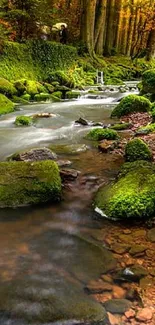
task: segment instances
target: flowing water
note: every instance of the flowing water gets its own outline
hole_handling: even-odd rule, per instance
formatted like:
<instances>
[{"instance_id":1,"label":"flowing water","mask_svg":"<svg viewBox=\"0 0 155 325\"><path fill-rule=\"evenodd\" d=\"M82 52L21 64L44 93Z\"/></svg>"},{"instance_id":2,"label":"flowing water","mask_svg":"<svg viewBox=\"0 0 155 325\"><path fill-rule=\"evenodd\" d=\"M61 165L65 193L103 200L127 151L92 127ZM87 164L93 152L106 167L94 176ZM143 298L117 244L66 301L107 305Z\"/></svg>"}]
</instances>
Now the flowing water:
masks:
<instances>
[{"instance_id":1,"label":"flowing water","mask_svg":"<svg viewBox=\"0 0 155 325\"><path fill-rule=\"evenodd\" d=\"M112 95L107 93L104 98L97 100L85 98L69 102L40 104L21 107L18 111L0 118L0 160L4 160L9 156L18 151L30 148L47 146L55 149L61 159L69 159L72 163L72 167L82 172L78 180L68 185L68 189L64 190L64 199L60 204L20 209L8 209L0 211L0 324L7 325L15 325L42 324L46 325L55 324L76 324L82 319L90 321L95 324L104 318L104 309L87 294L85 287L89 280L98 278L101 273L106 273L115 267L115 261L107 247L96 242L94 234L101 228L105 229L105 234L110 225L109 221L101 222L93 218L92 201L93 195L99 184L108 182L115 177L122 162L120 156L107 154L100 154L84 136L91 127L75 125L74 121L81 117L94 122L102 121L106 124L110 123L110 113L116 102L122 95L118 93ZM50 118L42 118L38 119L35 126L27 127L15 127L14 122L16 115L31 115L42 112L48 112L54 115Z\"/></svg>"}]
</instances>

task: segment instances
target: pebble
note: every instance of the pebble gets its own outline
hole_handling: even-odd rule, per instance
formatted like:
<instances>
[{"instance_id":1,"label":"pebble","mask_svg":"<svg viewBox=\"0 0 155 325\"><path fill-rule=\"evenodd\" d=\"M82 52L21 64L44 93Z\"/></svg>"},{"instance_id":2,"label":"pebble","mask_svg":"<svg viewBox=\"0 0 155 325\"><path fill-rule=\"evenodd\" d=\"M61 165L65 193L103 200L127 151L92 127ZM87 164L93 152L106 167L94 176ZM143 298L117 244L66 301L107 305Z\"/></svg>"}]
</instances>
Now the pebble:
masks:
<instances>
[{"instance_id":1,"label":"pebble","mask_svg":"<svg viewBox=\"0 0 155 325\"><path fill-rule=\"evenodd\" d=\"M120 323L119 319L115 316L108 312L108 314L107 312L108 316L110 324L111 325L119 325Z\"/></svg>"},{"instance_id":2,"label":"pebble","mask_svg":"<svg viewBox=\"0 0 155 325\"><path fill-rule=\"evenodd\" d=\"M127 319L134 318L135 316L135 311L133 309L129 309L129 310L125 312L125 315Z\"/></svg>"},{"instance_id":3,"label":"pebble","mask_svg":"<svg viewBox=\"0 0 155 325\"><path fill-rule=\"evenodd\" d=\"M138 321L142 321L144 322L152 319L153 315L153 311L149 308L144 308L140 310L139 310L136 316L136 318Z\"/></svg>"},{"instance_id":4,"label":"pebble","mask_svg":"<svg viewBox=\"0 0 155 325\"><path fill-rule=\"evenodd\" d=\"M120 299L124 298L126 293L126 291L122 288L118 286L114 285L113 288L113 298Z\"/></svg>"}]
</instances>

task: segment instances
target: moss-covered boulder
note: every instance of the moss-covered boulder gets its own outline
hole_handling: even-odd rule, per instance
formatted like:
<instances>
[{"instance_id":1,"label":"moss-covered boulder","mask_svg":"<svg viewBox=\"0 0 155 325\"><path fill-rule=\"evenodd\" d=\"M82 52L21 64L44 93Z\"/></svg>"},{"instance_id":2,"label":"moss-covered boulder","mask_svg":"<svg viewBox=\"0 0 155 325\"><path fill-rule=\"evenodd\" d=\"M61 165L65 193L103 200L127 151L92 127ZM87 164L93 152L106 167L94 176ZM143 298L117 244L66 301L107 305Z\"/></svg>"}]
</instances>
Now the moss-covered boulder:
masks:
<instances>
[{"instance_id":1,"label":"moss-covered boulder","mask_svg":"<svg viewBox=\"0 0 155 325\"><path fill-rule=\"evenodd\" d=\"M60 199L61 191L61 182L58 167L56 163L52 161L44 161L40 162L0 162L0 208L9 207L15 207L42 203L50 201L55 201Z\"/></svg>"},{"instance_id":2,"label":"moss-covered boulder","mask_svg":"<svg viewBox=\"0 0 155 325\"><path fill-rule=\"evenodd\" d=\"M42 101L46 101L50 99L50 94L46 93L39 93L41 94L37 94L34 96L34 100L38 102Z\"/></svg>"},{"instance_id":3,"label":"moss-covered boulder","mask_svg":"<svg viewBox=\"0 0 155 325\"><path fill-rule=\"evenodd\" d=\"M70 91L66 92L66 98L69 99L76 99L77 98L82 94L78 91Z\"/></svg>"},{"instance_id":4,"label":"moss-covered boulder","mask_svg":"<svg viewBox=\"0 0 155 325\"><path fill-rule=\"evenodd\" d=\"M21 97L15 96L13 96L12 99L13 102L19 104L17 103L25 105L29 104L29 101L28 101Z\"/></svg>"},{"instance_id":5,"label":"moss-covered boulder","mask_svg":"<svg viewBox=\"0 0 155 325\"><path fill-rule=\"evenodd\" d=\"M15 104L4 95L2 94L0 94L0 115L6 114L14 111L14 108Z\"/></svg>"},{"instance_id":6,"label":"moss-covered boulder","mask_svg":"<svg viewBox=\"0 0 155 325\"><path fill-rule=\"evenodd\" d=\"M146 160L150 161L152 158L152 153L148 146L143 140L137 138L128 142L125 148L125 157L126 161L132 162L138 160Z\"/></svg>"},{"instance_id":7,"label":"moss-covered boulder","mask_svg":"<svg viewBox=\"0 0 155 325\"><path fill-rule=\"evenodd\" d=\"M29 94L25 93L25 94L21 96L21 98L29 102L31 98L31 96Z\"/></svg>"},{"instance_id":8,"label":"moss-covered boulder","mask_svg":"<svg viewBox=\"0 0 155 325\"><path fill-rule=\"evenodd\" d=\"M144 93L148 93L155 94L155 69L153 70L148 70L143 73L142 78L142 92Z\"/></svg>"},{"instance_id":9,"label":"moss-covered boulder","mask_svg":"<svg viewBox=\"0 0 155 325\"><path fill-rule=\"evenodd\" d=\"M121 101L114 109L112 112L111 117L116 117L120 118L122 116L129 115L127 114L138 112L146 112L150 110L151 110L151 103L149 100L142 96L134 95L129 95L125 97L121 100Z\"/></svg>"},{"instance_id":10,"label":"moss-covered boulder","mask_svg":"<svg viewBox=\"0 0 155 325\"><path fill-rule=\"evenodd\" d=\"M95 199L95 207L97 207L107 216L112 219L120 219L124 220L129 218L133 219L142 218L148 218L155 214L155 166L149 162L143 161L137 161L132 163L127 163L123 166L120 174L118 178L114 183L107 186L102 187L98 192Z\"/></svg>"},{"instance_id":11,"label":"moss-covered boulder","mask_svg":"<svg viewBox=\"0 0 155 325\"><path fill-rule=\"evenodd\" d=\"M106 129L96 128L94 129L93 129L88 133L86 137L91 140L98 141L105 139L109 140L113 140L118 139L118 133L114 130L108 129L108 128Z\"/></svg>"},{"instance_id":12,"label":"moss-covered boulder","mask_svg":"<svg viewBox=\"0 0 155 325\"><path fill-rule=\"evenodd\" d=\"M57 97L55 98L61 99L62 97L62 92L60 91L55 91L54 93L53 91L52 97Z\"/></svg>"},{"instance_id":13,"label":"moss-covered boulder","mask_svg":"<svg viewBox=\"0 0 155 325\"><path fill-rule=\"evenodd\" d=\"M1 93L7 96L7 97L11 97L17 93L16 89L12 83L7 80L3 78L0 78L0 93Z\"/></svg>"},{"instance_id":14,"label":"moss-covered boulder","mask_svg":"<svg viewBox=\"0 0 155 325\"><path fill-rule=\"evenodd\" d=\"M33 99L36 94L43 93L47 93L48 91L46 87L37 81L33 80L23 79L19 80L17 80L14 84L14 85L16 88L19 97L20 96L21 96L25 94L25 93L29 94L30 98Z\"/></svg>"},{"instance_id":15,"label":"moss-covered boulder","mask_svg":"<svg viewBox=\"0 0 155 325\"><path fill-rule=\"evenodd\" d=\"M32 117L26 116L17 116L15 121L15 125L20 126L28 126L32 125L33 121Z\"/></svg>"},{"instance_id":16,"label":"moss-covered boulder","mask_svg":"<svg viewBox=\"0 0 155 325\"><path fill-rule=\"evenodd\" d=\"M123 85L124 83L121 79L114 77L110 77L112 78L108 78L105 80L105 84L108 85Z\"/></svg>"}]
</instances>

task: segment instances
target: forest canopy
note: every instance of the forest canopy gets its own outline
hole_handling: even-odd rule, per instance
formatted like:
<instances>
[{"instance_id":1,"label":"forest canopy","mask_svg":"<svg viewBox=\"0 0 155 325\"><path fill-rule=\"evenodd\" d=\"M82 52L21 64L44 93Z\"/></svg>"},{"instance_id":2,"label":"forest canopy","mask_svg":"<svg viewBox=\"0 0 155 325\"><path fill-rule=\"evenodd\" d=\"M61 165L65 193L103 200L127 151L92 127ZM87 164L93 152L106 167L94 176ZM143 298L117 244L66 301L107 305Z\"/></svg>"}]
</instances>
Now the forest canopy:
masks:
<instances>
[{"instance_id":1,"label":"forest canopy","mask_svg":"<svg viewBox=\"0 0 155 325\"><path fill-rule=\"evenodd\" d=\"M155 53L155 0L75 0L0 0L0 28L1 40L6 39L23 42L29 39L40 38L44 36L50 40L57 40L57 36L52 29L53 25L62 21L68 25L68 42L76 46L77 44L91 55L108 55L123 54L132 57L142 56L146 54L149 60Z\"/></svg>"}]
</instances>

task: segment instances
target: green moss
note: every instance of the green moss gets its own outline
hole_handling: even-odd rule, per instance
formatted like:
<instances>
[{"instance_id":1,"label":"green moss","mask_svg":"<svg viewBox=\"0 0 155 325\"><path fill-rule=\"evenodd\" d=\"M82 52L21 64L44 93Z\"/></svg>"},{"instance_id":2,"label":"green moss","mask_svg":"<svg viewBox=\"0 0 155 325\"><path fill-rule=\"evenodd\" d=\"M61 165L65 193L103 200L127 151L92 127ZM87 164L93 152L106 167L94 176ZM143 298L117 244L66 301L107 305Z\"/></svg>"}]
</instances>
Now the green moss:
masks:
<instances>
[{"instance_id":1,"label":"green moss","mask_svg":"<svg viewBox=\"0 0 155 325\"><path fill-rule=\"evenodd\" d=\"M129 141L126 146L125 149L125 155L126 161L128 161L132 162L138 160L148 160L148 161L152 159L152 153L145 142L140 139L134 139L130 141Z\"/></svg>"},{"instance_id":2,"label":"green moss","mask_svg":"<svg viewBox=\"0 0 155 325\"><path fill-rule=\"evenodd\" d=\"M118 78L114 77L110 77L112 78L107 78L105 81L105 85L123 85L124 84L122 80Z\"/></svg>"},{"instance_id":3,"label":"green moss","mask_svg":"<svg viewBox=\"0 0 155 325\"><path fill-rule=\"evenodd\" d=\"M144 93L148 93L155 94L155 69L153 70L149 70L144 72L142 78L142 92Z\"/></svg>"},{"instance_id":4,"label":"green moss","mask_svg":"<svg viewBox=\"0 0 155 325\"><path fill-rule=\"evenodd\" d=\"M33 119L31 117L25 116L17 116L15 121L15 125L20 126L28 126L32 125L32 123Z\"/></svg>"},{"instance_id":5,"label":"green moss","mask_svg":"<svg viewBox=\"0 0 155 325\"><path fill-rule=\"evenodd\" d=\"M93 129L88 133L86 137L91 140L98 141L105 139L112 140L114 140L118 138L118 135L116 131L115 130L107 129L106 129L97 128Z\"/></svg>"},{"instance_id":6,"label":"green moss","mask_svg":"<svg viewBox=\"0 0 155 325\"><path fill-rule=\"evenodd\" d=\"M152 107L151 115L152 117L152 122L155 122L155 103Z\"/></svg>"},{"instance_id":7,"label":"green moss","mask_svg":"<svg viewBox=\"0 0 155 325\"><path fill-rule=\"evenodd\" d=\"M125 97L121 100L121 101L114 109L112 112L111 117L119 117L130 114L130 113L139 112L146 112L150 110L151 108L151 103L149 100L142 96L134 95L129 95Z\"/></svg>"},{"instance_id":8,"label":"green moss","mask_svg":"<svg viewBox=\"0 0 155 325\"><path fill-rule=\"evenodd\" d=\"M34 100L38 102L42 101L46 101L50 99L50 94L46 93L39 93L41 94L37 94L34 96Z\"/></svg>"},{"instance_id":9,"label":"green moss","mask_svg":"<svg viewBox=\"0 0 155 325\"><path fill-rule=\"evenodd\" d=\"M61 190L61 182L58 168L55 162L51 161L44 161L40 162L4 162L0 163L0 207L10 207L26 205L31 204L37 204L45 202L58 200L60 198Z\"/></svg>"},{"instance_id":10,"label":"green moss","mask_svg":"<svg viewBox=\"0 0 155 325\"><path fill-rule=\"evenodd\" d=\"M21 97L13 96L12 101L15 103L19 103L24 105L29 104L29 101L28 101Z\"/></svg>"},{"instance_id":11,"label":"green moss","mask_svg":"<svg viewBox=\"0 0 155 325\"><path fill-rule=\"evenodd\" d=\"M62 97L62 92L60 91L55 91L57 92L53 92L52 97L57 97L55 98L61 99Z\"/></svg>"},{"instance_id":12,"label":"green moss","mask_svg":"<svg viewBox=\"0 0 155 325\"><path fill-rule=\"evenodd\" d=\"M27 101L30 101L31 96L29 94L25 93L25 94L21 96L21 98Z\"/></svg>"},{"instance_id":13,"label":"green moss","mask_svg":"<svg viewBox=\"0 0 155 325\"><path fill-rule=\"evenodd\" d=\"M77 51L75 47L69 46L64 46L58 43L41 41L32 41L24 44L20 44L13 42L7 42L4 44L3 53L1 53L0 76L9 80L10 81L15 81L19 79L24 78L30 80L40 80L44 81L48 78L49 73L55 70L66 70L73 65L77 56ZM40 92L44 92L43 90Z\"/></svg>"},{"instance_id":14,"label":"green moss","mask_svg":"<svg viewBox=\"0 0 155 325\"><path fill-rule=\"evenodd\" d=\"M151 133L155 131L155 123L151 123L153 124L148 124L148 125L144 127L140 127L137 131L139 131L143 132L147 134Z\"/></svg>"},{"instance_id":15,"label":"green moss","mask_svg":"<svg viewBox=\"0 0 155 325\"><path fill-rule=\"evenodd\" d=\"M5 95L0 94L0 115L6 114L14 111L14 106L15 106L13 102L8 99Z\"/></svg>"},{"instance_id":16,"label":"green moss","mask_svg":"<svg viewBox=\"0 0 155 325\"><path fill-rule=\"evenodd\" d=\"M17 93L16 89L15 88L12 83L7 80L3 78L0 78L0 93L1 93L7 96L7 97L11 97Z\"/></svg>"},{"instance_id":17,"label":"green moss","mask_svg":"<svg viewBox=\"0 0 155 325\"><path fill-rule=\"evenodd\" d=\"M74 81L71 74L69 75L67 72L58 70L59 71L50 72L47 78L47 80L48 82L53 84L53 82L57 82L61 85L64 85L68 87L73 88L74 86Z\"/></svg>"},{"instance_id":18,"label":"green moss","mask_svg":"<svg viewBox=\"0 0 155 325\"><path fill-rule=\"evenodd\" d=\"M95 199L95 205L103 211L109 218L122 219L132 218L133 219L146 217L150 217L154 215L155 209L155 167L150 163L143 161L137 161L133 163L127 163L123 165L122 171L118 179L115 183L102 188L99 190Z\"/></svg>"},{"instance_id":19,"label":"green moss","mask_svg":"<svg viewBox=\"0 0 155 325\"><path fill-rule=\"evenodd\" d=\"M17 91L18 95L19 96L23 95L26 90L26 79L20 79L22 80L18 80L14 82L14 85Z\"/></svg>"},{"instance_id":20,"label":"green moss","mask_svg":"<svg viewBox=\"0 0 155 325\"><path fill-rule=\"evenodd\" d=\"M66 98L71 99L77 98L82 94L80 92L76 91L70 91L66 92Z\"/></svg>"},{"instance_id":21,"label":"green moss","mask_svg":"<svg viewBox=\"0 0 155 325\"><path fill-rule=\"evenodd\" d=\"M45 82L44 85L47 90L50 94L54 92L54 86L51 84ZM56 85L57 86L60 84Z\"/></svg>"},{"instance_id":22,"label":"green moss","mask_svg":"<svg viewBox=\"0 0 155 325\"><path fill-rule=\"evenodd\" d=\"M117 131L118 131L121 130L119 131L129 129L131 126L131 124L129 123L120 123L113 125L109 128Z\"/></svg>"}]
</instances>

